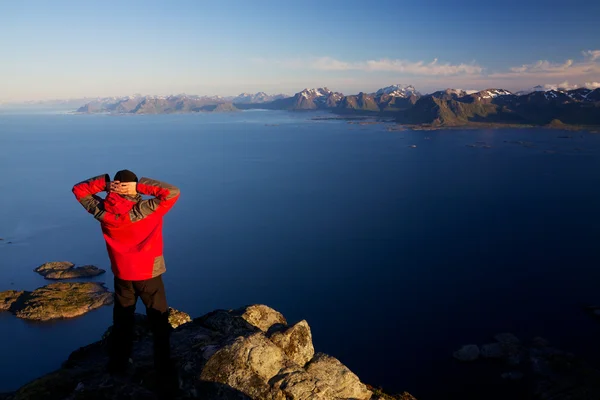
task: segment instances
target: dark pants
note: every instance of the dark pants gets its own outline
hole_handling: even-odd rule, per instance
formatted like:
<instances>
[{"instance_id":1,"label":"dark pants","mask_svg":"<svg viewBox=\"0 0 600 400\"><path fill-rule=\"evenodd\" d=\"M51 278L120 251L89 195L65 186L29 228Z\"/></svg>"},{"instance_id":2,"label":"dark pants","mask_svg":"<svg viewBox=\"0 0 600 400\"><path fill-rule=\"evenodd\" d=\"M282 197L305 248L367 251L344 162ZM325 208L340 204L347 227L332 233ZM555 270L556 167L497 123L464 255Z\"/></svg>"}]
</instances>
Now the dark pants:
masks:
<instances>
[{"instance_id":1,"label":"dark pants","mask_svg":"<svg viewBox=\"0 0 600 400\"><path fill-rule=\"evenodd\" d=\"M116 371L126 369L132 351L134 335L134 315L137 300L139 296L146 307L146 313L154 341L154 361L156 369L163 370L170 368L170 343L169 339L171 327L168 321L168 309L162 277L160 276L151 279L139 281L127 281L114 277L115 298L113 316L113 329L109 338L109 367Z\"/></svg>"}]
</instances>

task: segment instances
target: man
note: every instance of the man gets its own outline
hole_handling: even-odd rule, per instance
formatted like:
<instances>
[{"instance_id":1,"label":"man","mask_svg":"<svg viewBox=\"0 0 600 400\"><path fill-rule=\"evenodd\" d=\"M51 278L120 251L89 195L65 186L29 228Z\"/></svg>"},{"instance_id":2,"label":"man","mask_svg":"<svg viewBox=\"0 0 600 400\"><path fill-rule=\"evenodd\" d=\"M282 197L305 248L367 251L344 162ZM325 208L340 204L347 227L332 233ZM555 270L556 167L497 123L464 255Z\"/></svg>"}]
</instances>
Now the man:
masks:
<instances>
[{"instance_id":1,"label":"man","mask_svg":"<svg viewBox=\"0 0 600 400\"><path fill-rule=\"evenodd\" d=\"M168 322L168 310L162 276L166 269L163 254L162 225L163 217L179 198L179 188L159 181L141 177L138 183L137 175L128 170L120 170L111 182L108 174L92 178L74 185L72 191L82 206L100 222L114 276L115 299L113 314L113 328L109 340L109 356L108 371L112 374L126 373L133 344L134 320L135 305L139 296L143 300L154 339L154 361L159 377L168 379L174 375L174 369L171 364L169 336L171 328ZM102 199L97 194L104 191L108 192L106 198ZM141 195L153 196L145 201Z\"/></svg>"}]
</instances>

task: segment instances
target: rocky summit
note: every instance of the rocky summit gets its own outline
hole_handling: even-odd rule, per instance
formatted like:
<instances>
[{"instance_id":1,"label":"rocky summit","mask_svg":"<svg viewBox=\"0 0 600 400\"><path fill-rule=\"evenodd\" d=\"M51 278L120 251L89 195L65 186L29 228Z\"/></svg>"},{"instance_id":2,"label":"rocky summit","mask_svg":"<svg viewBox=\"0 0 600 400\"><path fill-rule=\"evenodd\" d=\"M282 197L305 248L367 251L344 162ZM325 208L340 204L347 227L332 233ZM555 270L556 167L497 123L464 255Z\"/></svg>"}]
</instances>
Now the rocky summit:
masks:
<instances>
[{"instance_id":1,"label":"rocky summit","mask_svg":"<svg viewBox=\"0 0 600 400\"><path fill-rule=\"evenodd\" d=\"M113 304L113 295L102 283L91 282L61 283L48 284L31 292L25 291L16 291L12 290L0 292L0 311L10 311L20 318L38 321L45 321L62 318L71 318L79 316L104 305Z\"/></svg>"},{"instance_id":2,"label":"rocky summit","mask_svg":"<svg viewBox=\"0 0 600 400\"><path fill-rule=\"evenodd\" d=\"M105 270L92 265L85 265L77 268L73 263L66 261L61 261L59 262L50 262L43 264L35 269L33 270L46 278L44 279L55 280L65 279L84 278L97 276L106 272Z\"/></svg>"},{"instance_id":3,"label":"rocky summit","mask_svg":"<svg viewBox=\"0 0 600 400\"><path fill-rule=\"evenodd\" d=\"M315 354L310 327L305 320L290 325L280 313L264 305L254 305L235 310L218 310L192 320L182 312L170 310L179 316L170 322L175 328L172 334L172 356L179 373L179 390L169 398L285 400L355 399L360 400L394 398L372 390L336 358L322 353ZM74 351L60 369L33 381L5 397L12 400L107 399L154 399L156 377L152 360L152 339L143 316L138 314L136 318L136 335L131 367L125 376L113 377L105 373L107 332L104 339ZM408 393L398 399L414 399Z\"/></svg>"}]
</instances>

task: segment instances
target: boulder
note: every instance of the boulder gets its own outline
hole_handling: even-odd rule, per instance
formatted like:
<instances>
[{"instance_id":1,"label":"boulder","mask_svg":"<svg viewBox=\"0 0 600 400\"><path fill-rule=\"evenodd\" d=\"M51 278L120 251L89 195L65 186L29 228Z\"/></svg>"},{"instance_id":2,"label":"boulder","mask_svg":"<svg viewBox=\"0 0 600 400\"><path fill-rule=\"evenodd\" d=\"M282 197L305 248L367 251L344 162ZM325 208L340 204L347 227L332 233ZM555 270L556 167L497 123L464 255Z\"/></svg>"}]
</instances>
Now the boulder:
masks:
<instances>
[{"instance_id":1,"label":"boulder","mask_svg":"<svg viewBox=\"0 0 600 400\"><path fill-rule=\"evenodd\" d=\"M501 376L503 379L512 380L519 380L523 378L524 376L524 374L520 371L509 371L511 372L506 372L501 374Z\"/></svg>"},{"instance_id":2,"label":"boulder","mask_svg":"<svg viewBox=\"0 0 600 400\"><path fill-rule=\"evenodd\" d=\"M270 340L283 350L292 361L302 367L312 359L314 355L314 350L310 328L307 322L304 320L286 329L272 333L270 337Z\"/></svg>"},{"instance_id":3,"label":"boulder","mask_svg":"<svg viewBox=\"0 0 600 400\"><path fill-rule=\"evenodd\" d=\"M277 324L288 325L282 314L267 306L263 305L252 305L233 311L233 315L238 315L250 324L258 328L263 332L267 332L271 326Z\"/></svg>"},{"instance_id":4,"label":"boulder","mask_svg":"<svg viewBox=\"0 0 600 400\"><path fill-rule=\"evenodd\" d=\"M37 289L32 292L26 292L19 297L18 301L12 305L11 310L17 317L30 320L44 321L61 318L70 318L82 315L92 310L108 304L112 304L114 295L107 290L102 283L88 282L82 283L53 283Z\"/></svg>"},{"instance_id":5,"label":"boulder","mask_svg":"<svg viewBox=\"0 0 600 400\"><path fill-rule=\"evenodd\" d=\"M173 329L174 329L184 324L192 321L190 315L184 312L175 309L170 307L169 310L169 323Z\"/></svg>"},{"instance_id":6,"label":"boulder","mask_svg":"<svg viewBox=\"0 0 600 400\"><path fill-rule=\"evenodd\" d=\"M470 361L474 361L478 359L480 355L480 351L478 345L465 345L458 350L453 353L454 358L460 361L468 362Z\"/></svg>"},{"instance_id":7,"label":"boulder","mask_svg":"<svg viewBox=\"0 0 600 400\"><path fill-rule=\"evenodd\" d=\"M499 342L504 344L513 345L518 345L522 342L516 336L511 333L499 333L494 336L494 339Z\"/></svg>"},{"instance_id":8,"label":"boulder","mask_svg":"<svg viewBox=\"0 0 600 400\"><path fill-rule=\"evenodd\" d=\"M503 358L507 356L506 352L502 343L492 343L488 344L482 345L480 349L480 353L481 357L486 358L494 358L499 359Z\"/></svg>"},{"instance_id":9,"label":"boulder","mask_svg":"<svg viewBox=\"0 0 600 400\"><path fill-rule=\"evenodd\" d=\"M333 399L332 389L323 381L318 379L304 370L300 370L284 371L272 379L273 388L283 393L285 399L296 400L322 400Z\"/></svg>"},{"instance_id":10,"label":"boulder","mask_svg":"<svg viewBox=\"0 0 600 400\"><path fill-rule=\"evenodd\" d=\"M239 337L213 354L207 362L200 375L201 380L226 384L244 393L254 399L271 398L271 387L269 382L281 369L293 366L287 358L284 352L261 333L259 332L246 337ZM286 397L279 396L282 400Z\"/></svg>"},{"instance_id":11,"label":"boulder","mask_svg":"<svg viewBox=\"0 0 600 400\"><path fill-rule=\"evenodd\" d=\"M65 261L61 262L52 262L46 263L36 268L34 271L45 277L45 279L57 280L64 279L83 278L97 276L106 272L105 270L92 265L86 265L79 267L74 267L73 263Z\"/></svg>"},{"instance_id":12,"label":"boulder","mask_svg":"<svg viewBox=\"0 0 600 400\"><path fill-rule=\"evenodd\" d=\"M372 392L367 389L366 385L360 382L359 378L338 360L335 358L319 352L306 367L306 371L327 385L331 390L332 399L346 399L367 400L371 398Z\"/></svg>"},{"instance_id":13,"label":"boulder","mask_svg":"<svg viewBox=\"0 0 600 400\"><path fill-rule=\"evenodd\" d=\"M212 330L220 332L226 335L244 335L250 333L259 331L260 330L239 316L233 315L231 311L223 310L216 310L194 320Z\"/></svg>"},{"instance_id":14,"label":"boulder","mask_svg":"<svg viewBox=\"0 0 600 400\"><path fill-rule=\"evenodd\" d=\"M0 311L8 311L12 306L12 305L26 292L22 291L9 290L7 291L0 292Z\"/></svg>"}]
</instances>

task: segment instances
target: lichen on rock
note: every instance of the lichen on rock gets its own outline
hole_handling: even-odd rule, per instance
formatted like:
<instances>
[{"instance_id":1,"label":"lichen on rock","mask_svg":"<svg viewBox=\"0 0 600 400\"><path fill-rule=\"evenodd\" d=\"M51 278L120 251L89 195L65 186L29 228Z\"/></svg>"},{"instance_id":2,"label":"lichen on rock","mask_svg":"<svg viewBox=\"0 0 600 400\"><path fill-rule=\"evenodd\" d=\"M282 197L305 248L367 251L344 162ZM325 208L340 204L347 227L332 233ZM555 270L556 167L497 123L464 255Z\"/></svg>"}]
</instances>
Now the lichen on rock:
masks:
<instances>
[{"instance_id":1,"label":"lichen on rock","mask_svg":"<svg viewBox=\"0 0 600 400\"><path fill-rule=\"evenodd\" d=\"M102 283L91 282L61 283L48 284L31 292L25 292L8 291L0 293L1 310L8 310L14 313L17 317L30 320L45 321L61 318L70 318L82 315L90 311L113 302L113 295Z\"/></svg>"},{"instance_id":2,"label":"lichen on rock","mask_svg":"<svg viewBox=\"0 0 600 400\"><path fill-rule=\"evenodd\" d=\"M252 305L233 311L233 315L238 315L252 325L258 328L263 332L267 332L271 326L278 324L287 325L287 322L283 315L275 310L265 305Z\"/></svg>"},{"instance_id":3,"label":"lichen on rock","mask_svg":"<svg viewBox=\"0 0 600 400\"><path fill-rule=\"evenodd\" d=\"M314 349L312 341L312 336L308 322L304 320L286 329L273 332L270 337L270 340L283 350L291 360L302 367L312 359L314 355Z\"/></svg>"},{"instance_id":4,"label":"lichen on rock","mask_svg":"<svg viewBox=\"0 0 600 400\"><path fill-rule=\"evenodd\" d=\"M7 290L9 291L0 292L0 311L5 311L9 310L12 306L25 292L23 291Z\"/></svg>"}]
</instances>

